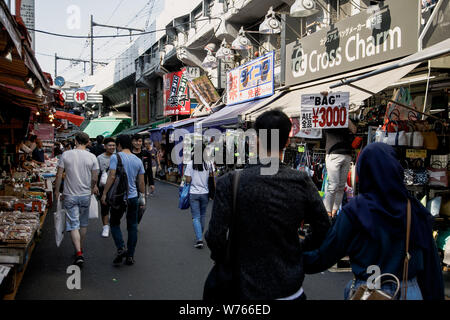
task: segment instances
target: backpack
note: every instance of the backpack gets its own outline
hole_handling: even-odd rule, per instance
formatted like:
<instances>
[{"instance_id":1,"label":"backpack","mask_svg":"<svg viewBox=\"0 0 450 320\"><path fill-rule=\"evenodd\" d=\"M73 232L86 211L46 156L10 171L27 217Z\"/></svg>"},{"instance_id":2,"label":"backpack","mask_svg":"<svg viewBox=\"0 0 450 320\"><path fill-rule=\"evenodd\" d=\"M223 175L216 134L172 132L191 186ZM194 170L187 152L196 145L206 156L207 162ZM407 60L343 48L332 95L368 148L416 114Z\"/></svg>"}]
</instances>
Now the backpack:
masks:
<instances>
[{"instance_id":1,"label":"backpack","mask_svg":"<svg viewBox=\"0 0 450 320\"><path fill-rule=\"evenodd\" d=\"M117 166L115 179L113 184L107 194L107 202L111 209L120 210L126 203L125 196L128 195L128 181L127 174L125 170L123 165L122 160L118 153L116 154L118 162Z\"/></svg>"}]
</instances>

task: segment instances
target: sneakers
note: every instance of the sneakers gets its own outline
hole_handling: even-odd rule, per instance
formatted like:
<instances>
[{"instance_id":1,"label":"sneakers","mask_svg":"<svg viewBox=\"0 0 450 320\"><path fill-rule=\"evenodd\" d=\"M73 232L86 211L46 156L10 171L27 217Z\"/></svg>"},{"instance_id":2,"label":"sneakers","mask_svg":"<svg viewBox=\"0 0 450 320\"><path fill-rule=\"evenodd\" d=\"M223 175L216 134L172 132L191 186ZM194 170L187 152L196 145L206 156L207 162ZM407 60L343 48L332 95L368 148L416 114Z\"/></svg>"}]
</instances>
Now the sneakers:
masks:
<instances>
[{"instance_id":1,"label":"sneakers","mask_svg":"<svg viewBox=\"0 0 450 320\"><path fill-rule=\"evenodd\" d=\"M110 227L109 225L105 225L104 227L103 225L102 237L104 238L108 238L109 236L110 231Z\"/></svg>"},{"instance_id":2,"label":"sneakers","mask_svg":"<svg viewBox=\"0 0 450 320\"><path fill-rule=\"evenodd\" d=\"M133 265L134 265L135 261L133 257L128 256L127 258L126 256L125 264L130 266Z\"/></svg>"},{"instance_id":3,"label":"sneakers","mask_svg":"<svg viewBox=\"0 0 450 320\"><path fill-rule=\"evenodd\" d=\"M125 258L126 254L127 253L125 249L121 249L120 251L119 249L116 257L113 261L113 264L117 265L121 263L122 263L123 259Z\"/></svg>"},{"instance_id":4,"label":"sneakers","mask_svg":"<svg viewBox=\"0 0 450 320\"><path fill-rule=\"evenodd\" d=\"M74 265L76 265L81 268L83 266L84 262L84 257L81 255L79 255L75 258Z\"/></svg>"},{"instance_id":5,"label":"sneakers","mask_svg":"<svg viewBox=\"0 0 450 320\"><path fill-rule=\"evenodd\" d=\"M203 241L197 241L197 243L193 246L198 249L202 249L203 247Z\"/></svg>"}]
</instances>

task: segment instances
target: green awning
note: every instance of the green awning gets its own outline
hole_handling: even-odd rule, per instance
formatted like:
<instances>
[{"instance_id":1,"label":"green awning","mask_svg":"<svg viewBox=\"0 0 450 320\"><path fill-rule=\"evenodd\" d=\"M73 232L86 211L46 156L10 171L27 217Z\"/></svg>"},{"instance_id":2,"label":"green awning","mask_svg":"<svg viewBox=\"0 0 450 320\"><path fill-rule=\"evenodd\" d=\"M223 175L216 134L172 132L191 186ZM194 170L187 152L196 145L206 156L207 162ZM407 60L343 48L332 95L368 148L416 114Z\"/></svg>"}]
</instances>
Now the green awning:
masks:
<instances>
[{"instance_id":1,"label":"green awning","mask_svg":"<svg viewBox=\"0 0 450 320\"><path fill-rule=\"evenodd\" d=\"M132 127L128 129L118 133L116 135L122 134L129 135L133 135L145 130L149 128L147 127L150 125L142 125L144 126L140 126Z\"/></svg>"},{"instance_id":2,"label":"green awning","mask_svg":"<svg viewBox=\"0 0 450 320\"><path fill-rule=\"evenodd\" d=\"M90 138L95 138L99 135L106 137L110 137L122 131L127 129L129 126L129 122L118 119L116 120L101 120L100 119L91 121L88 125L83 131L88 134Z\"/></svg>"},{"instance_id":3,"label":"green awning","mask_svg":"<svg viewBox=\"0 0 450 320\"><path fill-rule=\"evenodd\" d=\"M167 118L163 119L159 121L152 123L150 127L148 128L151 129L157 128L157 126L164 123L172 121L169 119L171 118Z\"/></svg>"}]
</instances>

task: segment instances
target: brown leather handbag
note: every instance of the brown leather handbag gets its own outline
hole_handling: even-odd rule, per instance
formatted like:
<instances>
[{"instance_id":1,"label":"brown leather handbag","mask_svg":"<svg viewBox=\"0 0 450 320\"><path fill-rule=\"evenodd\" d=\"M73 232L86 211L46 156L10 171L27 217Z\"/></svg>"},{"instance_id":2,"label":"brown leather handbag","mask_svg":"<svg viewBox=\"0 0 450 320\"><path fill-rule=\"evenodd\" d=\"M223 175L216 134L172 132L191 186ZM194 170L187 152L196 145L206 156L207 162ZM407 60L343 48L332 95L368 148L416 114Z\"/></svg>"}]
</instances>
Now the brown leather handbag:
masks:
<instances>
[{"instance_id":1,"label":"brown leather handbag","mask_svg":"<svg viewBox=\"0 0 450 320\"><path fill-rule=\"evenodd\" d=\"M401 288L400 280L394 275L389 273L386 273L381 275L375 279L375 283L379 281L383 278L390 277L395 280L388 280L381 282L381 286L386 283L392 282L396 284L397 288L393 296L387 293L380 289L371 289L366 285L361 285L352 296L349 300L396 300L398 294ZM411 204L408 198L407 209L407 221L406 244L406 252L404 261L403 272L403 299L406 300L407 293L408 273L408 266L410 258L409 249L410 236L411 222Z\"/></svg>"}]
</instances>

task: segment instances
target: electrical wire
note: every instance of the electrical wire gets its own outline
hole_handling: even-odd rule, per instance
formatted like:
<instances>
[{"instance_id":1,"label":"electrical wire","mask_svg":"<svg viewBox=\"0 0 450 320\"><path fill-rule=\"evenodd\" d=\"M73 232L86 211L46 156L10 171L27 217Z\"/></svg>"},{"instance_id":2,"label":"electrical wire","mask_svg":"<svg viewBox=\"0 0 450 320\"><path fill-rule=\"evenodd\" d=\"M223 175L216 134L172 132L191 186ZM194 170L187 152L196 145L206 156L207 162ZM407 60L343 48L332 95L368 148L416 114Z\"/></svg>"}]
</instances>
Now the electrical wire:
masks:
<instances>
[{"instance_id":1,"label":"electrical wire","mask_svg":"<svg viewBox=\"0 0 450 320\"><path fill-rule=\"evenodd\" d=\"M92 37L88 36L74 35L61 34L47 31L29 28L28 29L28 30L40 33L58 37L76 39L89 39ZM126 35L111 35L99 36L95 36L92 38L96 39L115 38L130 37L130 33ZM167 30L166 27L165 29L161 29L144 32L139 33L131 34L132 37L138 36L155 33L158 32L163 32ZM217 17L207 17L209 18L195 20L198 21L204 21L214 19L220 19L222 22L222 18ZM185 23L181 23L178 25L173 27L169 27L175 29L176 27L188 24L190 24L193 22L187 22Z\"/></svg>"}]
</instances>

